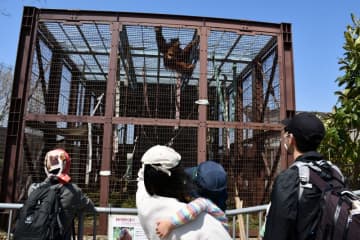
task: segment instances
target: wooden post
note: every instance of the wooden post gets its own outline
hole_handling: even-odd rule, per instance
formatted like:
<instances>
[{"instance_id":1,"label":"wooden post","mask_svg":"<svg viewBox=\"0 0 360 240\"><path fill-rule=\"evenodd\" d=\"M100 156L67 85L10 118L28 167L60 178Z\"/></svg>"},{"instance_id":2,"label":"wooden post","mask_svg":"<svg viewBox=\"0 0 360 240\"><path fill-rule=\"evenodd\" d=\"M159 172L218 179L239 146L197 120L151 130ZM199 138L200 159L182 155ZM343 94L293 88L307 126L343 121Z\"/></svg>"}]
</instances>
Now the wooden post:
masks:
<instances>
[{"instance_id":1,"label":"wooden post","mask_svg":"<svg viewBox=\"0 0 360 240\"><path fill-rule=\"evenodd\" d=\"M240 240L246 240L245 228L244 221L242 214L239 214L238 217L239 235ZM235 182L235 203L236 209L244 207L243 206L243 201L241 201L239 197L237 187Z\"/></svg>"}]
</instances>

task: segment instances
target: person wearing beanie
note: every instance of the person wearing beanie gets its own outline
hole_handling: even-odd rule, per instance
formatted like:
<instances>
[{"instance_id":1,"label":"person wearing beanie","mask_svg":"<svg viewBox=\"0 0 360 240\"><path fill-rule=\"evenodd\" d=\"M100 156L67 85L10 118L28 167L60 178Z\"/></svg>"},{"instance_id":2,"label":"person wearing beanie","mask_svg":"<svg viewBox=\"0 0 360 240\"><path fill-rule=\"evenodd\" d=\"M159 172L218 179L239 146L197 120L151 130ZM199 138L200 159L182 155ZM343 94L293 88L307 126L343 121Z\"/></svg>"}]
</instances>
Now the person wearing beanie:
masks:
<instances>
[{"instance_id":1,"label":"person wearing beanie","mask_svg":"<svg viewBox=\"0 0 360 240\"><path fill-rule=\"evenodd\" d=\"M142 166L138 173L138 183L136 195L136 203L138 211L138 215L140 223L148 239L155 240L160 239L156 230L158 220L170 218L175 212L184 209L192 203L190 194L193 190L192 181L181 166L181 158L180 154L170 147L159 145L155 145L146 151L141 158ZM192 221L183 225L179 225L170 232L166 239L179 239L183 240L204 239L215 240L222 239L226 240L231 238L228 232L224 227L221 222L216 219L206 212L201 211L197 217ZM206 205L208 203L202 202Z\"/></svg>"},{"instance_id":2,"label":"person wearing beanie","mask_svg":"<svg viewBox=\"0 0 360 240\"><path fill-rule=\"evenodd\" d=\"M34 190L42 185L50 183L52 185L58 185L59 187L60 202L61 206L60 216L60 220L64 230L64 235L62 239L66 240L70 240L72 236L72 226L74 218L84 212L92 212L96 211L93 203L82 191L76 184L71 182L71 177L69 176L71 163L71 159L69 155L65 150L61 149L55 149L48 152L47 153L44 160L44 170L46 174L46 178L43 182L39 183L35 183L31 185L28 191L28 196Z\"/></svg>"},{"instance_id":3,"label":"person wearing beanie","mask_svg":"<svg viewBox=\"0 0 360 240\"><path fill-rule=\"evenodd\" d=\"M325 128L321 120L313 113L304 112L295 115L293 118L283 120L284 128L283 134L281 142L288 153L292 155L295 163L278 175L275 180L271 194L271 202L266 221L264 240L304 240L315 239L317 222L318 217L321 210L320 204L321 200L322 192L313 184L300 185L300 181L298 163L313 164L317 166L320 172L318 175L328 182L334 181L334 172L336 171L338 175L342 175L339 169L328 161L325 161L322 155L316 151L325 135Z\"/></svg>"}]
</instances>

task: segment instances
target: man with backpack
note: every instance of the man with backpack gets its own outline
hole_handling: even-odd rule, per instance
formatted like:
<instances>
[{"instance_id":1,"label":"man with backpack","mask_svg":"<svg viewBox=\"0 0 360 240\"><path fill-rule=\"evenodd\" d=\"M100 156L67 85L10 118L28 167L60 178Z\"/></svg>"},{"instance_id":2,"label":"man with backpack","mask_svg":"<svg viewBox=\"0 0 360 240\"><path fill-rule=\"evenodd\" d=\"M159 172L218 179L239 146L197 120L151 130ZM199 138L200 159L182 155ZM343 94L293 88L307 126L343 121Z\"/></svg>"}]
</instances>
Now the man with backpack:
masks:
<instances>
[{"instance_id":1,"label":"man with backpack","mask_svg":"<svg viewBox=\"0 0 360 240\"><path fill-rule=\"evenodd\" d=\"M76 184L72 183L69 174L71 162L70 157L66 151L62 149L56 149L46 153L44 164L44 168L47 178L41 183L36 183L31 185L28 192L28 198L25 202L21 210L15 227L14 240L37 239L55 239L70 240L71 238L74 226L74 218L81 215L84 211L95 212L95 208L93 203L81 190Z\"/></svg>"},{"instance_id":2,"label":"man with backpack","mask_svg":"<svg viewBox=\"0 0 360 240\"><path fill-rule=\"evenodd\" d=\"M282 143L289 154L292 154L295 161L288 169L279 174L274 183L271 195L271 205L267 217L264 240L298 240L321 239L339 239L330 237L329 232L328 237L319 237L322 220L324 203L322 199L323 194L327 189L344 188L344 180L340 170L329 162L324 160L322 155L316 151L322 140L325 134L325 129L323 124L320 119L311 113L301 113L296 115L291 119L287 119L282 122L285 125ZM308 173L302 174L303 170ZM331 220L335 217L331 216Z\"/></svg>"}]
</instances>

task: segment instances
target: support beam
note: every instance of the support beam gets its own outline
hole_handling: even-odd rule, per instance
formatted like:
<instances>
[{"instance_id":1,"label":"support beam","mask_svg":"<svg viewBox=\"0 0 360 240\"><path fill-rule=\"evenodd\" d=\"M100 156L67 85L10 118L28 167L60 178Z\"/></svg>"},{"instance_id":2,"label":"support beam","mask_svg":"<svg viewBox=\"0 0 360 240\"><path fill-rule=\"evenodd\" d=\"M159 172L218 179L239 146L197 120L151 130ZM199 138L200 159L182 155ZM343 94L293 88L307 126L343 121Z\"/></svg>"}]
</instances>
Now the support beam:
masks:
<instances>
[{"instance_id":1,"label":"support beam","mask_svg":"<svg viewBox=\"0 0 360 240\"><path fill-rule=\"evenodd\" d=\"M117 61L119 45L119 34L120 24L117 22L111 24L112 37L111 44L111 52L109 62L109 77L107 82L106 93L105 117L106 120L104 124L104 133L102 151L102 158L100 174L100 206L103 207L107 206L109 201L109 185L111 173L112 146L112 132L113 127L111 119L113 118L114 114L114 109L115 89L116 85ZM103 214L104 215L100 215L100 221L105 224L101 224L100 228L100 232L106 232L107 230L107 215Z\"/></svg>"},{"instance_id":2,"label":"support beam","mask_svg":"<svg viewBox=\"0 0 360 240\"><path fill-rule=\"evenodd\" d=\"M208 37L208 27L201 27L200 30L200 69L199 92L199 99L203 99L208 100L208 96L207 67L207 59ZM207 127L206 123L207 119L207 111L208 105L202 104L198 104L198 118L199 122L198 131L198 144L197 159L198 163L206 161L207 145L206 137L207 131Z\"/></svg>"},{"instance_id":3,"label":"support beam","mask_svg":"<svg viewBox=\"0 0 360 240\"><path fill-rule=\"evenodd\" d=\"M25 124L24 117L27 104L27 91L29 82L28 79L31 79L32 58L35 45L34 43L36 36L36 19L37 9L29 7L25 7L24 9L18 46L18 52L16 60L16 65L14 71L14 82L12 91L12 95L9 113L8 126L6 138L6 146L4 156L4 160L1 187L0 202L16 202L16 193L18 178L19 178L18 174L22 165L23 155L24 132ZM3 224L3 219L0 220Z\"/></svg>"}]
</instances>

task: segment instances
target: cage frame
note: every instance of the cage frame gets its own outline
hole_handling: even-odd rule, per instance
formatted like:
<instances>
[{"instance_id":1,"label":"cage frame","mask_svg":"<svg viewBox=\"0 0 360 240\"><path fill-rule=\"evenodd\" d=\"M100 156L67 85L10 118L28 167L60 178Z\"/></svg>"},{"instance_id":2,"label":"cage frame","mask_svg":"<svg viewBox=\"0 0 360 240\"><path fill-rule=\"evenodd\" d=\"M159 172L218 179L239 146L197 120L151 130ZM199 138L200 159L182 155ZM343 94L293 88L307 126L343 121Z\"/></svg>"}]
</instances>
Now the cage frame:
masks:
<instances>
[{"instance_id":1,"label":"cage frame","mask_svg":"<svg viewBox=\"0 0 360 240\"><path fill-rule=\"evenodd\" d=\"M71 123L84 122L103 124L103 137L100 182L100 206L107 206L109 202L109 172L111 172L111 164L112 154L111 150L113 125L131 123L137 125L152 126L191 127L197 128L197 163L206 161L207 144L206 146L207 130L211 128L219 128L250 129L259 130L263 129L281 131L282 127L280 123L245 122L239 121L217 121L207 119L207 106L200 104L198 108L198 119L174 119L152 118L141 118L114 116L113 91L116 85L117 63L120 38L119 33L124 25L160 26L189 27L196 28L200 36L199 51L200 58L199 65L199 94L198 99L208 99L208 77L207 73L208 57L208 45L207 38L211 29L218 29L235 31L240 34L265 34L273 37L277 42L277 59L279 70L280 94L280 103L279 114L281 119L293 116L295 112L295 98L291 23L273 23L241 20L175 15L140 13L49 9L40 9L33 7L25 7L21 25L16 62L6 141L4 163L2 176L1 197L3 202L15 202L19 194L17 184L23 163L19 160L25 156L23 149L26 122L36 121L67 122ZM71 24L81 24L90 22L105 23L110 25L111 37L111 46L109 56L109 71L107 75L105 99L106 103L104 116L88 116L27 113L27 108L29 93L29 83L34 53L39 49L36 45L37 31L42 21L59 21ZM288 167L292 160L286 153L285 149L281 145L280 154L280 170ZM75 69L78 68L70 58L65 61ZM55 79L59 76L51 76Z\"/></svg>"}]
</instances>

